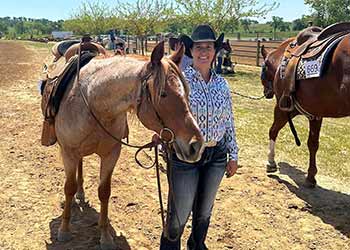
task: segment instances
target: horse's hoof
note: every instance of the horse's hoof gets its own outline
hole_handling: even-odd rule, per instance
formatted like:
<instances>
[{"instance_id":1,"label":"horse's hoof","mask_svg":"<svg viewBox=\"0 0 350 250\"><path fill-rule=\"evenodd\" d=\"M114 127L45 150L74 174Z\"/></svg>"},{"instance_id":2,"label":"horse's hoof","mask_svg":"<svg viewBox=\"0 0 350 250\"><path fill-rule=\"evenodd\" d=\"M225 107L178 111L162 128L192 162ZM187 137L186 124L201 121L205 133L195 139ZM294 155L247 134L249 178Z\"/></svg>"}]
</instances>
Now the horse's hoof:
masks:
<instances>
[{"instance_id":1,"label":"horse's hoof","mask_svg":"<svg viewBox=\"0 0 350 250\"><path fill-rule=\"evenodd\" d=\"M115 243L113 241L111 242L103 242L105 243L100 242L100 246L101 250L116 250L117 247Z\"/></svg>"},{"instance_id":2,"label":"horse's hoof","mask_svg":"<svg viewBox=\"0 0 350 250\"><path fill-rule=\"evenodd\" d=\"M268 161L267 165L266 166L266 172L269 173L273 173L277 171L277 166L275 162L276 161Z\"/></svg>"},{"instance_id":3,"label":"horse's hoof","mask_svg":"<svg viewBox=\"0 0 350 250\"><path fill-rule=\"evenodd\" d=\"M310 180L306 178L305 181L304 186L307 188L315 188L317 183L316 184L316 180L312 181L310 181Z\"/></svg>"},{"instance_id":4,"label":"horse's hoof","mask_svg":"<svg viewBox=\"0 0 350 250\"><path fill-rule=\"evenodd\" d=\"M58 238L57 236L58 241L63 242L64 242L68 241L72 239L72 235L71 232L67 231L69 232L61 231L59 229L58 234Z\"/></svg>"}]
</instances>

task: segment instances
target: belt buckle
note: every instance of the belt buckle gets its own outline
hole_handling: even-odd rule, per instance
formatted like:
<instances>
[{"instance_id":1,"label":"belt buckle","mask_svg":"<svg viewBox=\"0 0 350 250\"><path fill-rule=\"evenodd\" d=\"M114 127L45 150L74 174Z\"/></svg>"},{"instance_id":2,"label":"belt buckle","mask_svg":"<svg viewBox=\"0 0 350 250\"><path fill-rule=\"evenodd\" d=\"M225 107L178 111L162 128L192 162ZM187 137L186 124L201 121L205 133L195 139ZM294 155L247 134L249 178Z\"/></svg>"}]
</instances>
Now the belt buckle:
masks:
<instances>
[{"instance_id":1,"label":"belt buckle","mask_svg":"<svg viewBox=\"0 0 350 250\"><path fill-rule=\"evenodd\" d=\"M206 142L205 145L207 147L212 147L216 146L217 142L215 141L208 141L210 142Z\"/></svg>"}]
</instances>

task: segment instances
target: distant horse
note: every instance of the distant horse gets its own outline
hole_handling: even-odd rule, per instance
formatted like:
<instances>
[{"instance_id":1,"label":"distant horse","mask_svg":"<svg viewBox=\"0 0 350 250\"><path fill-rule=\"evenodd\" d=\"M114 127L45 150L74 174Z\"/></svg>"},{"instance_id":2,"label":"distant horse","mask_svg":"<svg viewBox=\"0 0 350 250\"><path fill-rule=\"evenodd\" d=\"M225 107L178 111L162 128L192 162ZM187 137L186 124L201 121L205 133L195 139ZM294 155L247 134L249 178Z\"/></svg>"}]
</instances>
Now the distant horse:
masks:
<instances>
[{"instance_id":1,"label":"distant horse","mask_svg":"<svg viewBox=\"0 0 350 250\"><path fill-rule=\"evenodd\" d=\"M261 53L264 59L262 69L261 79L264 87L264 96L269 99L276 95L277 103L274 109L274 120L269 132L270 143L269 148L267 171L272 172L277 170L275 159L275 142L279 131L287 122L300 113L309 115L309 135L308 139L309 159L309 166L305 185L313 188L316 184L315 176L317 172L316 159L316 155L319 145L319 136L323 117L331 117L336 118L350 116L350 34L343 36L336 46L329 59L328 66L321 77L301 80L296 80L295 87L294 98L300 107L289 112L282 111L279 107L279 101L283 92L282 81L280 73L281 62L286 49L295 38L290 38L280 44L278 48L269 52L262 46Z\"/></svg>"},{"instance_id":2,"label":"distant horse","mask_svg":"<svg viewBox=\"0 0 350 250\"><path fill-rule=\"evenodd\" d=\"M111 179L112 173L121 151L121 144L108 135L105 129L119 139L126 137L128 133L127 112L134 111L144 126L158 133L164 135L165 139L173 141L172 147L179 158L185 161L194 162L199 160L204 149L204 143L197 124L190 111L188 100L189 89L178 67L184 52L183 46L171 58L163 58L164 52L164 43L160 43L153 50L150 61L146 61L123 57L112 57L105 59L94 59L83 68L80 73L80 81L72 80L61 103L59 111L55 119L55 128L62 155L66 177L64 189L65 193L65 204L58 236L59 241L65 241L72 238L69 227L72 201L74 194L79 200L84 198L82 167L82 157L95 153L101 158L100 173L100 179L98 194L101 204L99 223L101 234L100 243L103 250L117 248L108 229L108 205L111 189Z\"/></svg>"}]
</instances>

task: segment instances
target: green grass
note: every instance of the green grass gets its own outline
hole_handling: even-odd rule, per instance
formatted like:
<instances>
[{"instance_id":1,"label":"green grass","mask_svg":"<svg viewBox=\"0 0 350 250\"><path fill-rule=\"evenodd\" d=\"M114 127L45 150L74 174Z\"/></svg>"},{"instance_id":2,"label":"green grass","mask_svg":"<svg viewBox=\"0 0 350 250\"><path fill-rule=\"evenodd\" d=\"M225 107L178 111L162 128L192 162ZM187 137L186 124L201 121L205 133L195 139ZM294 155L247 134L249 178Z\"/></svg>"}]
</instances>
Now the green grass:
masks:
<instances>
[{"instance_id":1,"label":"green grass","mask_svg":"<svg viewBox=\"0 0 350 250\"><path fill-rule=\"evenodd\" d=\"M233 94L233 104L234 108L237 139L240 149L240 163L244 166L264 166L267 160L268 146L269 141L268 132L273 120L273 110L275 103L275 99L269 100L265 99L257 100L252 100ZM349 130L350 118L346 118L330 119L328 118L323 121L320 137L320 144L317 156L318 174L327 175L343 179L350 178L350 135ZM308 119L302 116L298 116L293 120L302 145L297 147L288 125L283 128L278 135L276 147L276 162L287 162L291 165L296 166L306 172L308 167L309 155L307 146L308 130ZM262 96L262 92L263 88L259 79L260 68L250 66L236 65L236 75L225 78L229 81L231 89L242 94L253 96Z\"/></svg>"}]
</instances>

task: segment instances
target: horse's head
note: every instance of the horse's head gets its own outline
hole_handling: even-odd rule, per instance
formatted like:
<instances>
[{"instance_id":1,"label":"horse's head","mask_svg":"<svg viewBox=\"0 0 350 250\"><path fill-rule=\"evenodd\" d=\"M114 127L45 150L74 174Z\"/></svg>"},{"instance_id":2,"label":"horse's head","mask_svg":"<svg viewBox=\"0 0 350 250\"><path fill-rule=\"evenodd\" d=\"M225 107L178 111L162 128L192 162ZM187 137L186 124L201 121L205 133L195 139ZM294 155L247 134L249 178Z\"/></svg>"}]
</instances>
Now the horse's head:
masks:
<instances>
[{"instance_id":1,"label":"horse's head","mask_svg":"<svg viewBox=\"0 0 350 250\"><path fill-rule=\"evenodd\" d=\"M138 103L137 113L140 120L146 127L158 133L163 140L170 142L178 158L188 162L195 162L199 160L204 149L204 142L197 124L191 113L188 100L189 88L181 72L178 67L184 53L184 46L182 46L169 58L163 58L164 52L164 42L160 42L154 49L151 56L151 61L147 63L141 73L142 84L140 97Z\"/></svg>"},{"instance_id":2,"label":"horse's head","mask_svg":"<svg viewBox=\"0 0 350 250\"><path fill-rule=\"evenodd\" d=\"M273 98L274 94L273 87L273 83L276 71L277 71L278 64L275 59L274 54L275 50L268 52L263 45L261 48L261 53L263 57L264 61L261 66L261 81L264 87L264 94L267 99L269 99Z\"/></svg>"},{"instance_id":3,"label":"horse's head","mask_svg":"<svg viewBox=\"0 0 350 250\"><path fill-rule=\"evenodd\" d=\"M264 61L261 67L261 81L264 87L264 94L267 99L269 99L273 98L274 92L274 88L273 84L275 77L276 72L280 64L285 50L287 46L294 38L290 38L285 41L279 45L279 47L271 51L267 51L263 44L261 48L261 53L263 57Z\"/></svg>"}]
</instances>

